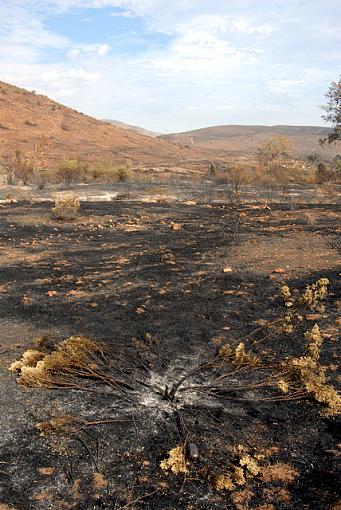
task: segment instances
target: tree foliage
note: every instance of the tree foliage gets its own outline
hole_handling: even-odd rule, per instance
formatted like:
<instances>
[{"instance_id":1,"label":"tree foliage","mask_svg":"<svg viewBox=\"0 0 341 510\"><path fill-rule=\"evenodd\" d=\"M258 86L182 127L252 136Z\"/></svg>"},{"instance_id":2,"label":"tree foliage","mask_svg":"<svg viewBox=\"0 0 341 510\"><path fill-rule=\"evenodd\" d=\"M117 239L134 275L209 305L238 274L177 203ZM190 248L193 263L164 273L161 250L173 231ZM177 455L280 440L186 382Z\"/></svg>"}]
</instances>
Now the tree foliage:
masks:
<instances>
[{"instance_id":1,"label":"tree foliage","mask_svg":"<svg viewBox=\"0 0 341 510\"><path fill-rule=\"evenodd\" d=\"M278 166L283 164L291 155L291 148L289 140L283 136L273 136L258 147L258 161L262 166L268 173L272 173Z\"/></svg>"},{"instance_id":2,"label":"tree foliage","mask_svg":"<svg viewBox=\"0 0 341 510\"><path fill-rule=\"evenodd\" d=\"M328 100L326 104L322 108L325 112L322 119L333 125L333 131L325 138L321 139L321 143L326 143L330 144L339 140L341 141L341 75L338 82L333 81L325 95Z\"/></svg>"},{"instance_id":3,"label":"tree foliage","mask_svg":"<svg viewBox=\"0 0 341 510\"><path fill-rule=\"evenodd\" d=\"M61 162L58 168L57 175L58 179L64 182L65 186L70 186L71 183L79 182L84 174L87 166L78 159L71 159L65 160Z\"/></svg>"},{"instance_id":4,"label":"tree foliage","mask_svg":"<svg viewBox=\"0 0 341 510\"><path fill-rule=\"evenodd\" d=\"M291 157L292 149L290 142L286 137L274 135L258 147L258 160L263 174L272 178L279 182L287 179L289 174L288 169L288 163Z\"/></svg>"},{"instance_id":5,"label":"tree foliage","mask_svg":"<svg viewBox=\"0 0 341 510\"><path fill-rule=\"evenodd\" d=\"M21 180L25 186L33 174L33 165L32 161L27 153L18 149L11 153L6 156L3 164L5 171L7 182L7 184L13 185Z\"/></svg>"}]
</instances>

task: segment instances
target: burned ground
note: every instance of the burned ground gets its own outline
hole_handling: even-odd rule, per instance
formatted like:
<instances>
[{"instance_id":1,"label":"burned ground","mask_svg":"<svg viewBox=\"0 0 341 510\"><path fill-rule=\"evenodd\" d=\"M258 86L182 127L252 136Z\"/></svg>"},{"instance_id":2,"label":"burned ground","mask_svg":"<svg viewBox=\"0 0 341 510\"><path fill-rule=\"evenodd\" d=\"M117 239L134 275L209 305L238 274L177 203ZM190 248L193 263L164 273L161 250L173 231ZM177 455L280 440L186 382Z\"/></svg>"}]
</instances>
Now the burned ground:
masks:
<instances>
[{"instance_id":1,"label":"burned ground","mask_svg":"<svg viewBox=\"0 0 341 510\"><path fill-rule=\"evenodd\" d=\"M198 365L215 356L218 348L227 342L236 347L241 341L261 359L273 360L302 355L304 348L303 334L318 322L323 336L321 363L330 368L328 375L336 386L338 328L340 323L339 208L333 205L272 206L268 208L252 205L236 206L188 203L143 203L125 200L102 203L83 203L80 217L72 224L51 220L49 203L22 202L0 206L1 238L0 314L1 328L1 387L3 398L0 470L3 508L32 509L151 509L300 508L337 509L338 502L336 465L339 455L336 417L321 415L321 406L309 400L273 400L281 393L274 387L251 387L252 376L247 376L248 387L242 392L232 388L241 384L238 375L231 378L231 392L217 397L199 389L206 379L201 373L190 381L197 389L179 392L176 399L168 400L165 390ZM16 384L16 376L6 369L41 335L50 335L52 344L71 335L85 335L108 346L111 358L123 360L126 380L135 378L137 369L143 383L124 394L91 380L83 390L28 388ZM322 277L331 280L323 314L304 310L303 319L290 334L268 326L286 311L278 292L282 282L300 290ZM232 490L217 490L215 480L232 465L238 465L238 450L258 459L260 472ZM176 475L159 467L169 450L190 441L198 446L200 457L188 463L188 473ZM36 424L64 417L63 426L52 431L37 429Z\"/></svg>"}]
</instances>

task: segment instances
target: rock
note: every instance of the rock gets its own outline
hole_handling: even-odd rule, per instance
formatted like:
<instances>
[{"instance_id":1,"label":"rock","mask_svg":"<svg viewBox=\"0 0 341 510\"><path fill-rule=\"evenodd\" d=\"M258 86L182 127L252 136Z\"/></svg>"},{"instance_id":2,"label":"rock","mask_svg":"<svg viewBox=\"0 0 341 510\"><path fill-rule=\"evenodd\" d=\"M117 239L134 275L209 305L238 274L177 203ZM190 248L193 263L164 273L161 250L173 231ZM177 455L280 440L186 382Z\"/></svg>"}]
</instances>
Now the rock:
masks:
<instances>
[{"instance_id":1,"label":"rock","mask_svg":"<svg viewBox=\"0 0 341 510\"><path fill-rule=\"evenodd\" d=\"M170 225L171 229L177 231L182 229L182 225L178 223L173 223L173 221Z\"/></svg>"},{"instance_id":2,"label":"rock","mask_svg":"<svg viewBox=\"0 0 341 510\"><path fill-rule=\"evenodd\" d=\"M189 459L192 460L198 460L200 456L198 446L194 443L188 443L187 446L187 454Z\"/></svg>"},{"instance_id":3,"label":"rock","mask_svg":"<svg viewBox=\"0 0 341 510\"><path fill-rule=\"evenodd\" d=\"M314 321L321 319L323 317L322 314L316 313L312 313L314 314L308 314L306 317L307 320Z\"/></svg>"}]
</instances>

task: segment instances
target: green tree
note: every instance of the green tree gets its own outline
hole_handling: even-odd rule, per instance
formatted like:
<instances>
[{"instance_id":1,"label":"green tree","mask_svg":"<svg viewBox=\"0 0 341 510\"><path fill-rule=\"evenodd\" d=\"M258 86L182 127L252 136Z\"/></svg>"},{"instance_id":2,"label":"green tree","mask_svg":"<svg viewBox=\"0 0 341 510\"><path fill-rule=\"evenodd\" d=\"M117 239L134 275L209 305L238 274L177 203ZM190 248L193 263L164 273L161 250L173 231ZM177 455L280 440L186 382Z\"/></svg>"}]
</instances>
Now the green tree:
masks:
<instances>
[{"instance_id":1,"label":"green tree","mask_svg":"<svg viewBox=\"0 0 341 510\"><path fill-rule=\"evenodd\" d=\"M330 144L339 140L341 141L341 75L338 82L333 81L325 95L328 100L326 104L321 108L326 112L321 118L333 126L332 132L326 137L320 140L321 144L326 143Z\"/></svg>"}]
</instances>

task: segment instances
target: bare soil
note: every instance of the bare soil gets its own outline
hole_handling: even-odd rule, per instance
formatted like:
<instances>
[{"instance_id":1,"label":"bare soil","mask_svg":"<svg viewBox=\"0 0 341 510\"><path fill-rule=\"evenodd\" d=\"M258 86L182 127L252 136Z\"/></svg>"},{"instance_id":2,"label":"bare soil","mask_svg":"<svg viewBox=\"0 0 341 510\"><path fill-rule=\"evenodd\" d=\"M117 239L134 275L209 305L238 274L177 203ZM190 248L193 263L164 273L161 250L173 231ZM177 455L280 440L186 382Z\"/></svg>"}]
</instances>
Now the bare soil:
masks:
<instances>
[{"instance_id":1,"label":"bare soil","mask_svg":"<svg viewBox=\"0 0 341 510\"><path fill-rule=\"evenodd\" d=\"M70 224L51 220L51 203L28 201L0 204L0 322L1 326L0 365L1 406L0 509L24 510L99 509L327 509L340 509L337 463L340 455L339 419L321 414L321 407L310 400L270 400L280 392L273 388L254 388L230 392L223 398L195 389L179 393L174 400L167 398L167 390L194 368L214 355L218 347L227 341L236 346L241 341L261 358L276 359L303 355L304 335L317 321L324 337L321 359L332 384L337 385L338 339L340 320L340 207L334 204L260 205L231 205L189 201L146 202L124 198L110 202L82 202L79 218ZM26 388L17 384L15 375L7 369L39 336L48 334L54 343L71 335L86 335L109 346L112 358L122 360L126 379L138 368L142 384L123 394L92 380L82 390ZM322 276L331 280L325 312L311 317L311 310L303 314L303 320L291 334L266 329L266 324L284 314L278 288L282 283L301 290ZM213 479L237 461L239 444L253 456L260 455L260 472L232 490L216 490ZM188 473L178 475L162 470L160 464L169 450L186 442L196 443L200 458L188 462ZM36 423L71 415L78 424L43 436L36 428ZM204 375L191 381L194 386L205 384ZM230 384L238 387L238 376Z\"/></svg>"}]
</instances>

